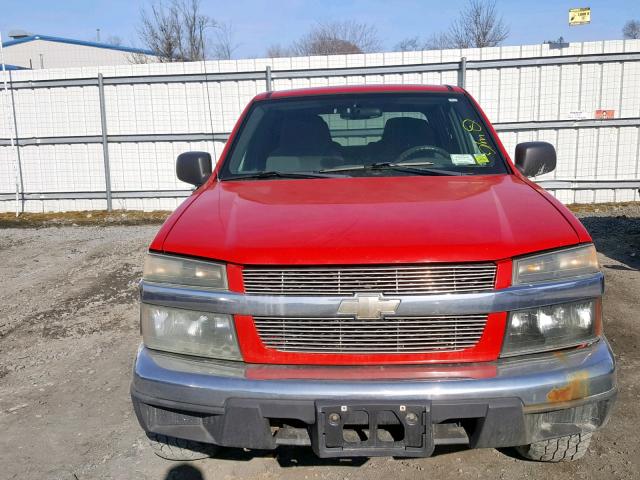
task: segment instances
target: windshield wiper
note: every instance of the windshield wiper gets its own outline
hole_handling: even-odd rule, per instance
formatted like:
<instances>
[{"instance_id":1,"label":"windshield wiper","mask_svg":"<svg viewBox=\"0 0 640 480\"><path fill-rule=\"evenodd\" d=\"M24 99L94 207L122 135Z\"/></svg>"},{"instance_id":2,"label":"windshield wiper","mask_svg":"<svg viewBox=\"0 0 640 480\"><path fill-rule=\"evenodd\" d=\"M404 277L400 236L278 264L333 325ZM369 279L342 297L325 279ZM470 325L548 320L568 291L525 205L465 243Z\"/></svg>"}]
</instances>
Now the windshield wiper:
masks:
<instances>
[{"instance_id":1,"label":"windshield wiper","mask_svg":"<svg viewBox=\"0 0 640 480\"><path fill-rule=\"evenodd\" d=\"M414 173L418 175L450 176L460 176L464 174L460 172L430 168L421 168L422 163L415 162L399 163L384 162L374 164L372 168L379 169L388 169L410 173ZM434 164L430 162L424 162L425 165Z\"/></svg>"},{"instance_id":2,"label":"windshield wiper","mask_svg":"<svg viewBox=\"0 0 640 480\"><path fill-rule=\"evenodd\" d=\"M350 165L341 167L337 167L319 170L319 173L339 172L343 172L361 170L379 170L388 169L410 173L414 173L418 175L432 175L455 176L464 175L460 172L439 169L425 168L421 168L422 165L433 165L433 162L401 162L397 163L391 162L380 162L367 165Z\"/></svg>"},{"instance_id":3,"label":"windshield wiper","mask_svg":"<svg viewBox=\"0 0 640 480\"><path fill-rule=\"evenodd\" d=\"M261 171L263 172L258 172L243 174L232 175L221 178L221 180L259 179L280 178L304 179L307 178L332 178L343 177L343 175L336 175L326 174L322 172L293 172L271 171Z\"/></svg>"}]
</instances>

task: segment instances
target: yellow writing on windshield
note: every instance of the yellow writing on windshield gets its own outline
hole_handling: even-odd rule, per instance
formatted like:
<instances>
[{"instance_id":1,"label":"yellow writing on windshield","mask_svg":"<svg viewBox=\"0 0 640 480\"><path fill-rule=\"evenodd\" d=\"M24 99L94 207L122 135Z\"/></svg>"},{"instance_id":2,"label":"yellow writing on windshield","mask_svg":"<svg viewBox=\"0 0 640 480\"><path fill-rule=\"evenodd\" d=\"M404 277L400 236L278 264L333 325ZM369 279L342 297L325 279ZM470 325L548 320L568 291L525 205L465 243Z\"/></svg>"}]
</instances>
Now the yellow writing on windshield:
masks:
<instances>
[{"instance_id":1,"label":"yellow writing on windshield","mask_svg":"<svg viewBox=\"0 0 640 480\"><path fill-rule=\"evenodd\" d=\"M464 119L462 123L462 127L471 134L477 146L480 151L488 156L495 154L495 150L491 147L489 142L486 136L483 132L482 126L477 122L471 119Z\"/></svg>"}]
</instances>

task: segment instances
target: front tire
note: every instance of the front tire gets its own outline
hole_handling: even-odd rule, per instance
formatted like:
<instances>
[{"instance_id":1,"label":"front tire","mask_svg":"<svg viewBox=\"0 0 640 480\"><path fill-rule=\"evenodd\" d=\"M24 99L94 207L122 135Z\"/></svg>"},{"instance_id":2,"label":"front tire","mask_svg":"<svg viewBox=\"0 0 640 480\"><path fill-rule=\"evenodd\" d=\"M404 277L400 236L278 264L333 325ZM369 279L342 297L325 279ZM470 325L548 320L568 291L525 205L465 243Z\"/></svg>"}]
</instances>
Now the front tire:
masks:
<instances>
[{"instance_id":1,"label":"front tire","mask_svg":"<svg viewBox=\"0 0 640 480\"><path fill-rule=\"evenodd\" d=\"M211 457L215 454L217 447L213 445L162 435L152 433L148 433L149 444L156 455L164 459L175 461L192 461Z\"/></svg>"},{"instance_id":2,"label":"front tire","mask_svg":"<svg viewBox=\"0 0 640 480\"><path fill-rule=\"evenodd\" d=\"M586 454L592 438L592 433L584 433L580 434L570 435L548 440L540 441L527 445L515 447L519 454L525 458L536 461L545 462L567 462L577 460L581 458Z\"/></svg>"}]
</instances>

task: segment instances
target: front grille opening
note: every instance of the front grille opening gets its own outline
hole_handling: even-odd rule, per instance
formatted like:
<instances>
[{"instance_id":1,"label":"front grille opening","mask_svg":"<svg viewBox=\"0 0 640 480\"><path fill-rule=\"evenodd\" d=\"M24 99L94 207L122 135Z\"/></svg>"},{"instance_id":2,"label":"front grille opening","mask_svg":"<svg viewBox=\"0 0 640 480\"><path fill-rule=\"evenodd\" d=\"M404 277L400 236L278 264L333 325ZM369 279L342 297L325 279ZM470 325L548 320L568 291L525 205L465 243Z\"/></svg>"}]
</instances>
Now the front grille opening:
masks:
<instances>
[{"instance_id":1,"label":"front grille opening","mask_svg":"<svg viewBox=\"0 0 640 480\"><path fill-rule=\"evenodd\" d=\"M262 342L267 348L284 352L317 353L350 353L355 354L451 352L473 348L481 338L487 322L487 314L480 315L409 317L385 317L375 320L365 320L353 318L334 318L254 317L254 324Z\"/></svg>"},{"instance_id":2,"label":"front grille opening","mask_svg":"<svg viewBox=\"0 0 640 480\"><path fill-rule=\"evenodd\" d=\"M460 425L466 434L469 441L479 432L480 422L484 418L466 418L459 421Z\"/></svg>"},{"instance_id":3,"label":"front grille opening","mask_svg":"<svg viewBox=\"0 0 640 480\"><path fill-rule=\"evenodd\" d=\"M244 267L243 274L245 292L252 294L292 295L332 295L336 296L353 295L357 293L371 293L414 295L458 293L473 293L493 290L495 285L496 265L491 263L479 264L425 264L390 266L298 267Z\"/></svg>"},{"instance_id":4,"label":"front grille opening","mask_svg":"<svg viewBox=\"0 0 640 480\"><path fill-rule=\"evenodd\" d=\"M300 420L294 419L269 419L270 429L272 435L277 445L288 445L309 446L311 443L309 432L309 425Z\"/></svg>"},{"instance_id":5,"label":"front grille opening","mask_svg":"<svg viewBox=\"0 0 640 480\"><path fill-rule=\"evenodd\" d=\"M469 435L463 424L466 425L470 432L475 431L477 424L477 418L460 420L450 419L440 423L431 425L433 433L435 445L468 445L470 436Z\"/></svg>"},{"instance_id":6,"label":"front grille opening","mask_svg":"<svg viewBox=\"0 0 640 480\"><path fill-rule=\"evenodd\" d=\"M405 431L404 426L394 411L378 411L376 420L377 422L376 436L379 441L387 442L402 441L405 437Z\"/></svg>"},{"instance_id":7,"label":"front grille opening","mask_svg":"<svg viewBox=\"0 0 640 480\"><path fill-rule=\"evenodd\" d=\"M393 412L379 411L376 420L377 426L373 433L378 442L400 442L404 440L405 436L405 430L403 425ZM345 423L342 427L342 436L344 441L348 443L355 444L366 442L370 440L372 434L368 420L368 416L364 415L367 418L358 418L358 422Z\"/></svg>"},{"instance_id":8,"label":"front grille opening","mask_svg":"<svg viewBox=\"0 0 640 480\"><path fill-rule=\"evenodd\" d=\"M350 424L345 424L342 430L343 440L348 443L356 444L368 441L369 437L369 432L368 425Z\"/></svg>"},{"instance_id":9,"label":"front grille opening","mask_svg":"<svg viewBox=\"0 0 640 480\"><path fill-rule=\"evenodd\" d=\"M377 437L379 441L384 442L396 442L403 441L405 436L405 431L403 425L398 423L397 425L379 425L377 429Z\"/></svg>"},{"instance_id":10,"label":"front grille opening","mask_svg":"<svg viewBox=\"0 0 640 480\"><path fill-rule=\"evenodd\" d=\"M202 425L203 421L213 417L209 414L197 412L186 411L170 408L154 406L148 406L143 412L147 417L147 422L149 425L160 426L178 426L187 425L191 426Z\"/></svg>"}]
</instances>

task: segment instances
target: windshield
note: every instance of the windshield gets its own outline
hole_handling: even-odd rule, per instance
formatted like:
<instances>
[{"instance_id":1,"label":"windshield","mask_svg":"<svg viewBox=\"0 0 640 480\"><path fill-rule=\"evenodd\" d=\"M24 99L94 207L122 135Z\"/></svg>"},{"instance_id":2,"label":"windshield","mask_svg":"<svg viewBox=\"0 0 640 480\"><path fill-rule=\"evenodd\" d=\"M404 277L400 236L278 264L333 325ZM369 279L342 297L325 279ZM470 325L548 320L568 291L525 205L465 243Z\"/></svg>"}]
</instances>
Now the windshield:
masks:
<instances>
[{"instance_id":1,"label":"windshield","mask_svg":"<svg viewBox=\"0 0 640 480\"><path fill-rule=\"evenodd\" d=\"M263 101L256 103L249 113L220 172L220 179L256 178L261 179L286 178L318 178L342 176L437 175L465 175L507 173L507 168L491 135L468 99L462 94L423 93L419 94L376 94L342 95Z\"/></svg>"}]
</instances>

